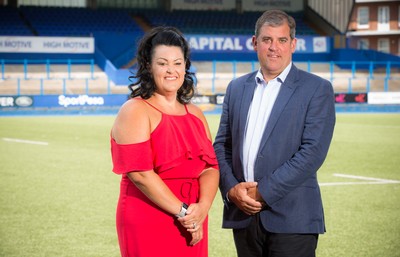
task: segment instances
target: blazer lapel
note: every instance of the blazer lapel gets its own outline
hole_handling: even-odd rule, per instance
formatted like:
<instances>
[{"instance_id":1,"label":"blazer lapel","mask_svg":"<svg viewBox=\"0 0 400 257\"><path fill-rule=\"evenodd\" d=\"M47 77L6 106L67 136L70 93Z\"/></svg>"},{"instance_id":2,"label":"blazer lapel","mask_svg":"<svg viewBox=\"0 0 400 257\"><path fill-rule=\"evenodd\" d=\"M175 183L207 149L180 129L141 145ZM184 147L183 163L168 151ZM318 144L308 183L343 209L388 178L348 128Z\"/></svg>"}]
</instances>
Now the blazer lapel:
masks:
<instances>
[{"instance_id":1,"label":"blazer lapel","mask_svg":"<svg viewBox=\"0 0 400 257\"><path fill-rule=\"evenodd\" d=\"M284 83L282 84L278 95L272 110L271 114L264 131L262 139L260 144L259 151L263 148L271 134L271 133L277 122L284 108L288 102L296 88L297 84L295 83L297 75L297 69L293 64L291 69L286 78Z\"/></svg>"},{"instance_id":2,"label":"blazer lapel","mask_svg":"<svg viewBox=\"0 0 400 257\"><path fill-rule=\"evenodd\" d=\"M255 76L258 72L254 72L254 73L250 75L246 81L245 86L244 84L242 95L240 107L239 129L240 151L240 158L242 158L243 154L243 148L244 138L247 121L248 112L253 98L254 92L256 87Z\"/></svg>"}]
</instances>

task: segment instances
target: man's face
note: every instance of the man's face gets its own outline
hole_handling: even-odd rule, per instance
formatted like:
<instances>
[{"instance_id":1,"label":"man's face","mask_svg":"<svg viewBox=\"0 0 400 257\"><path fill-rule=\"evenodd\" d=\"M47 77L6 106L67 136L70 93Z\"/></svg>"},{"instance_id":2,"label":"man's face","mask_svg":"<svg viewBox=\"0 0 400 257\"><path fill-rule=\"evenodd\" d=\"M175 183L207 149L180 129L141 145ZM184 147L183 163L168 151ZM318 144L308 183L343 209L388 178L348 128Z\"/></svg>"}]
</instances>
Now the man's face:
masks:
<instances>
[{"instance_id":1,"label":"man's face","mask_svg":"<svg viewBox=\"0 0 400 257\"><path fill-rule=\"evenodd\" d=\"M296 48L296 39L290 39L290 29L287 23L285 23L280 26L276 27L272 27L267 25L261 26L258 37L253 36L252 40L254 49L257 53L258 58L260 63L262 72L265 80L268 81L274 78L280 74L289 64L292 60L292 55Z\"/></svg>"}]
</instances>

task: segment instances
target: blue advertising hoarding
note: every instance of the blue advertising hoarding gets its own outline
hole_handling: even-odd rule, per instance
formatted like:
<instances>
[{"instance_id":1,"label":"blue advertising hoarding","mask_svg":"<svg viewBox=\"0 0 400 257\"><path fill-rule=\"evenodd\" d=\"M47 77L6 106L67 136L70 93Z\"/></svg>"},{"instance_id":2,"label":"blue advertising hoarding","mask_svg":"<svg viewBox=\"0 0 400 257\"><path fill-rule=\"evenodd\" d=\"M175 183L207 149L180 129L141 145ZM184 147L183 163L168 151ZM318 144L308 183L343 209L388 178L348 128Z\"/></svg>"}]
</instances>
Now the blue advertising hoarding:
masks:
<instances>
[{"instance_id":1,"label":"blue advertising hoarding","mask_svg":"<svg viewBox=\"0 0 400 257\"><path fill-rule=\"evenodd\" d=\"M252 36L230 35L195 35L187 35L186 37L191 47L192 56L194 60L210 60L232 58L233 56L237 60L249 59L250 56L256 59L256 54L252 45ZM331 50L331 43L329 37L317 36L298 36L297 41L295 55L300 55L305 54L308 56L311 54L329 54Z\"/></svg>"},{"instance_id":2,"label":"blue advertising hoarding","mask_svg":"<svg viewBox=\"0 0 400 257\"><path fill-rule=\"evenodd\" d=\"M69 108L96 107L117 107L122 105L128 98L128 96L120 94L118 95L32 95L10 96L0 96L0 111L4 108L49 108L65 108L66 110Z\"/></svg>"}]
</instances>

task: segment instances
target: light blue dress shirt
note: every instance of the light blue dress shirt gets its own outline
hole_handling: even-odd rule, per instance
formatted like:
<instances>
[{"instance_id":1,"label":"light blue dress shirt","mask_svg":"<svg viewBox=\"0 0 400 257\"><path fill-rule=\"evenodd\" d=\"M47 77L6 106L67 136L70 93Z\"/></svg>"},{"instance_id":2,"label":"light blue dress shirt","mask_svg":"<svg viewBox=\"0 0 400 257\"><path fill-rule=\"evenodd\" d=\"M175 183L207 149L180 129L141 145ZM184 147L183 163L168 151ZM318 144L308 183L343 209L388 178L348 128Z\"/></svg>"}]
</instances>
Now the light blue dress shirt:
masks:
<instances>
[{"instance_id":1,"label":"light blue dress shirt","mask_svg":"<svg viewBox=\"0 0 400 257\"><path fill-rule=\"evenodd\" d=\"M254 166L260 144L264 131L280 89L281 85L285 80L293 63L290 63L276 78L268 82L267 83L264 79L260 69L255 78L257 86L256 87L251 105L248 114L245 134L243 148L243 164L245 180L249 182L254 182Z\"/></svg>"}]
</instances>

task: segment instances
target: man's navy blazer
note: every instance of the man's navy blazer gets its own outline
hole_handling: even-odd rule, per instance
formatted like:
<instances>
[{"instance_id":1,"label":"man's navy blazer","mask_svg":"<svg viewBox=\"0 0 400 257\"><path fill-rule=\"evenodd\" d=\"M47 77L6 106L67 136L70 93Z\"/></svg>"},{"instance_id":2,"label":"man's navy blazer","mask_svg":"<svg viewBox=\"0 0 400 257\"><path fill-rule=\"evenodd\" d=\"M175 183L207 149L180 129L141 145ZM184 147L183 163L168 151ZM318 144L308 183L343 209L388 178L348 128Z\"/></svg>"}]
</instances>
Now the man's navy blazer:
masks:
<instances>
[{"instance_id":1,"label":"man's navy blazer","mask_svg":"<svg viewBox=\"0 0 400 257\"><path fill-rule=\"evenodd\" d=\"M293 64L290 71L281 87L263 134L254 167L254 179L258 184L258 190L269 207L260 212L261 222L267 231L275 233L325 233L325 228L322 201L316 173L324 161L326 157L332 137L335 123L335 112L333 88L330 82L317 76L298 69ZM224 99L220 125L213 145L218 159L220 171L220 190L224 200L223 228L244 228L248 226L251 220L252 216L247 215L227 200L225 196L230 189L237 184L245 181L243 171L243 145L248 113L256 85L255 78L257 71L238 78L229 83Z\"/></svg>"}]
</instances>

